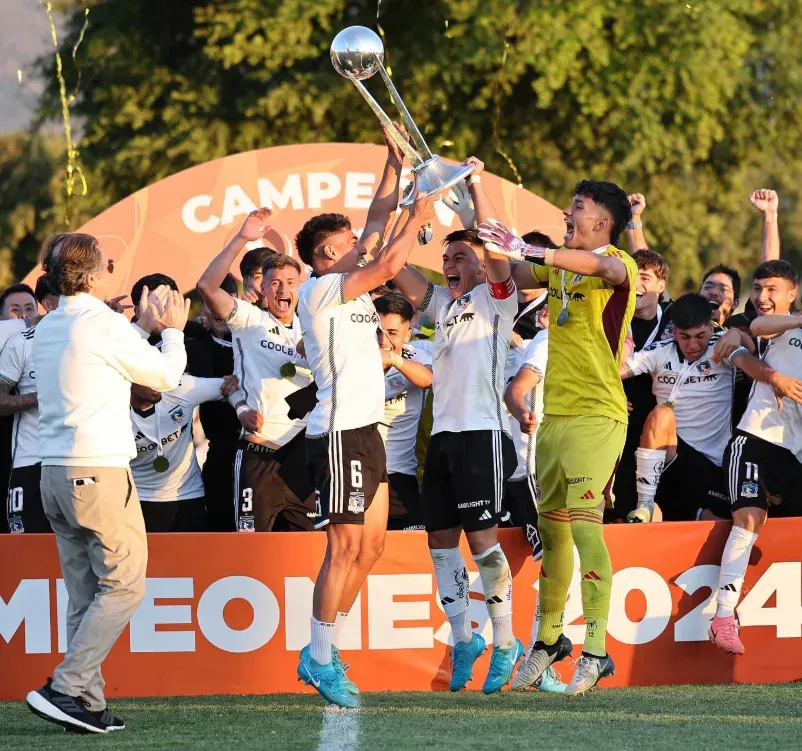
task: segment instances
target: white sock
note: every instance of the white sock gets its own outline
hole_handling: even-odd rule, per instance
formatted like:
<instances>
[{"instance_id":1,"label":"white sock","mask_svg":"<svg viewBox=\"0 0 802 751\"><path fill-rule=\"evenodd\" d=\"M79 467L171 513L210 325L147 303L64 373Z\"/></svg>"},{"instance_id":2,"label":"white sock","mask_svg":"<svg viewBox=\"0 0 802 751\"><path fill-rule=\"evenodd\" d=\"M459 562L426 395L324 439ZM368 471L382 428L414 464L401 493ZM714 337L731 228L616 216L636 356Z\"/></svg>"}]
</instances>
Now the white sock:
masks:
<instances>
[{"instance_id":1,"label":"white sock","mask_svg":"<svg viewBox=\"0 0 802 751\"><path fill-rule=\"evenodd\" d=\"M493 647L510 648L515 642L512 627L512 578L509 564L501 547L498 543L479 555L472 556L478 567L482 582L486 603L491 620L493 632Z\"/></svg>"},{"instance_id":2,"label":"white sock","mask_svg":"<svg viewBox=\"0 0 802 751\"><path fill-rule=\"evenodd\" d=\"M342 631L348 616L348 612L342 612L338 611L336 616L332 640L334 645L339 648L340 644L340 639Z\"/></svg>"},{"instance_id":3,"label":"white sock","mask_svg":"<svg viewBox=\"0 0 802 751\"><path fill-rule=\"evenodd\" d=\"M636 461L636 479L637 485L638 507L646 507L653 514L655 498L661 474L664 468L667 453L666 449L649 449L640 447L635 451Z\"/></svg>"},{"instance_id":4,"label":"white sock","mask_svg":"<svg viewBox=\"0 0 802 751\"><path fill-rule=\"evenodd\" d=\"M335 628L335 624L318 621L313 615L311 621L311 637L310 652L312 659L321 664L329 664L332 660L332 644Z\"/></svg>"},{"instance_id":5,"label":"white sock","mask_svg":"<svg viewBox=\"0 0 802 751\"><path fill-rule=\"evenodd\" d=\"M752 548L759 535L733 525L730 532L722 557L717 595L717 608L716 615L720 617L729 617L734 615L735 608L738 602L748 565Z\"/></svg>"},{"instance_id":6,"label":"white sock","mask_svg":"<svg viewBox=\"0 0 802 751\"><path fill-rule=\"evenodd\" d=\"M468 616L469 602L469 580L463 557L458 547L451 549L430 549L441 603L451 626L454 642L470 642L472 638L472 625Z\"/></svg>"}]
</instances>

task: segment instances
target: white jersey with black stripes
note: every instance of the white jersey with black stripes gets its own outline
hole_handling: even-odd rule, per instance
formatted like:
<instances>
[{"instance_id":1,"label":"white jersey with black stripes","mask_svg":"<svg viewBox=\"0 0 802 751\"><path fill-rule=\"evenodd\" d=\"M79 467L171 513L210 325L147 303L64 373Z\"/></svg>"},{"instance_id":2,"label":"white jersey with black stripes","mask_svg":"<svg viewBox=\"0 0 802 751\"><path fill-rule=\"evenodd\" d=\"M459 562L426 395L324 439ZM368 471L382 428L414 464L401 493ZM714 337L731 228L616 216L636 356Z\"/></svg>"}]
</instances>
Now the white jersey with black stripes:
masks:
<instances>
[{"instance_id":1,"label":"white jersey with black stripes","mask_svg":"<svg viewBox=\"0 0 802 751\"><path fill-rule=\"evenodd\" d=\"M377 336L379 319L370 296L365 294L354 300L346 300L344 296L345 274L330 273L309 281L300 288L298 311L307 359L314 375L318 401L309 417L307 436L314 437L337 431L350 430L382 422L384 415L385 382Z\"/></svg>"},{"instance_id":2,"label":"white jersey with black stripes","mask_svg":"<svg viewBox=\"0 0 802 751\"><path fill-rule=\"evenodd\" d=\"M673 338L656 342L631 356L625 366L629 374L633 376L648 372L652 378L652 390L658 404L668 401L679 380L678 392L674 404L677 433L682 440L705 456L717 466L721 466L723 455L732 434L732 414L735 368L724 363L715 363L712 358L715 344L724 332L717 332L713 336L705 353L693 363L686 362Z\"/></svg>"},{"instance_id":3,"label":"white jersey with black stripes","mask_svg":"<svg viewBox=\"0 0 802 751\"><path fill-rule=\"evenodd\" d=\"M420 310L435 317L435 346L433 360L433 433L484 430L501 430L510 435L509 419L503 401L504 385L504 371L518 305L514 284L510 282L502 297L494 297L488 284L480 284L454 301L446 288L431 284Z\"/></svg>"}]
</instances>

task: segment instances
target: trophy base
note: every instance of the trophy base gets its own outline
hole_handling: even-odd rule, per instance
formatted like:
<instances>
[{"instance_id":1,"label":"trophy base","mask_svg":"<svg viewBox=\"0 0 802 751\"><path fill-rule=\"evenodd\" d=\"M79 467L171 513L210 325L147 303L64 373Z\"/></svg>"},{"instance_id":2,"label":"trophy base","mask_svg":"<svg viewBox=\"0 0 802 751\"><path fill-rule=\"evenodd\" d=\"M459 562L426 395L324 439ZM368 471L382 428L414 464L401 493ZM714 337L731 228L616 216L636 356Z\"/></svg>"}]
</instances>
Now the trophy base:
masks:
<instances>
[{"instance_id":1,"label":"trophy base","mask_svg":"<svg viewBox=\"0 0 802 751\"><path fill-rule=\"evenodd\" d=\"M449 189L461 180L467 178L474 170L474 165L450 165L440 159L438 155L433 156L412 170L415 182L415 187L408 196L401 201L399 205L403 207L411 206L419 198L426 197L439 194Z\"/></svg>"}]
</instances>

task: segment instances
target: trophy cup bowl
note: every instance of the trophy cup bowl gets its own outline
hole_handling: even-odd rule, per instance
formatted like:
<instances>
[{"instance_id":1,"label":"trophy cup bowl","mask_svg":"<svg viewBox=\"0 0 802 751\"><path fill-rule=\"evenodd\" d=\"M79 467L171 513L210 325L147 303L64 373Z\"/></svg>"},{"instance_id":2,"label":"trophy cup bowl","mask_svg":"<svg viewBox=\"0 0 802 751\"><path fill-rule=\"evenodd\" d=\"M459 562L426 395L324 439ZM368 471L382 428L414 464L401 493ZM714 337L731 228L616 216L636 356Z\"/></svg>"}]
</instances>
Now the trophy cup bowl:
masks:
<instances>
[{"instance_id":1,"label":"trophy cup bowl","mask_svg":"<svg viewBox=\"0 0 802 751\"><path fill-rule=\"evenodd\" d=\"M445 162L435 153L431 158L412 170L415 181L415 187L410 194L401 200L399 205L403 207L411 206L417 199L443 193L460 181L468 177L474 170L474 165L452 165Z\"/></svg>"},{"instance_id":2,"label":"trophy cup bowl","mask_svg":"<svg viewBox=\"0 0 802 751\"><path fill-rule=\"evenodd\" d=\"M333 40L330 51L331 60L335 69L341 76L358 80L364 80L373 76L378 72L384 58L384 49L381 39L375 32L368 28L360 26L353 26L340 31Z\"/></svg>"},{"instance_id":3,"label":"trophy cup bowl","mask_svg":"<svg viewBox=\"0 0 802 751\"><path fill-rule=\"evenodd\" d=\"M399 204L404 207L412 205L417 199L442 193L473 172L474 165L450 165L442 161L437 154L432 153L383 65L384 47L379 35L367 27L354 26L341 30L331 43L330 55L333 66L340 75L351 81L374 112L385 129L411 163L415 187ZM410 143L398 133L391 120L362 82L379 73L410 136Z\"/></svg>"}]
</instances>

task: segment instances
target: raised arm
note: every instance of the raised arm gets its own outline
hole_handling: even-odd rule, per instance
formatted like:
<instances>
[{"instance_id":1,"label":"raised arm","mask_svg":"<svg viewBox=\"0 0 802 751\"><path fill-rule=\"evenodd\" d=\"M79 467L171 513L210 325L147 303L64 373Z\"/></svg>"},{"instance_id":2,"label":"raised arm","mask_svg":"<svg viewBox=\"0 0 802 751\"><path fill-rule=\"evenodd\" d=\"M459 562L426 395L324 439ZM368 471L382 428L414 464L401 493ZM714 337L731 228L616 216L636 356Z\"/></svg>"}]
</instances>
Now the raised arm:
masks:
<instances>
[{"instance_id":1,"label":"raised arm","mask_svg":"<svg viewBox=\"0 0 802 751\"><path fill-rule=\"evenodd\" d=\"M170 292L164 312L159 317L162 330L162 345L161 350L151 346L144 340L121 318L118 326L109 332L105 346L101 347L100 353L103 358L132 382L163 392L177 389L186 366L186 352L184 346L183 328L188 318L190 300L184 300L178 292Z\"/></svg>"},{"instance_id":2,"label":"raised arm","mask_svg":"<svg viewBox=\"0 0 802 751\"><path fill-rule=\"evenodd\" d=\"M775 191L767 189L757 189L750 196L750 200L753 206L763 213L763 219L761 253L760 263L772 260L778 260L780 256L780 239L778 223L778 212L779 202L778 195Z\"/></svg>"},{"instance_id":3,"label":"raised arm","mask_svg":"<svg viewBox=\"0 0 802 751\"><path fill-rule=\"evenodd\" d=\"M529 245L499 222L492 219L479 225L479 234L487 250L494 254L503 255L516 261L548 266L583 275L601 278L613 287L623 284L627 278L627 271L624 262L614 256L606 256L579 250L560 249L556 250Z\"/></svg>"},{"instance_id":4,"label":"raised arm","mask_svg":"<svg viewBox=\"0 0 802 751\"><path fill-rule=\"evenodd\" d=\"M464 164L474 164L475 168L473 173L468 179L468 186L475 209L476 219L480 224L498 218L494 207L489 197L482 186L481 177L485 165L477 158L472 156ZM485 269L488 281L492 283L501 283L506 282L513 276L509 260L506 256L490 252L485 245L484 252Z\"/></svg>"},{"instance_id":5,"label":"raised arm","mask_svg":"<svg viewBox=\"0 0 802 751\"><path fill-rule=\"evenodd\" d=\"M423 364L388 351L382 349L382 359L384 368L394 367L409 380L412 385L422 389L427 389L431 387L433 377L431 369Z\"/></svg>"},{"instance_id":6,"label":"raised arm","mask_svg":"<svg viewBox=\"0 0 802 751\"><path fill-rule=\"evenodd\" d=\"M364 266L346 274L344 282L343 293L346 300L355 299L397 276L407 261L417 236L420 227L432 221L434 217L434 197L418 199L413 206L408 220L393 241L384 246L374 259Z\"/></svg>"},{"instance_id":7,"label":"raised arm","mask_svg":"<svg viewBox=\"0 0 802 751\"><path fill-rule=\"evenodd\" d=\"M248 242L258 240L266 236L271 229L267 222L272 213L270 208L261 208L252 212L248 215L239 231L223 250L214 258L199 279L197 288L212 313L220 319L225 321L234 309L234 300L225 290L221 289L221 285L237 257Z\"/></svg>"},{"instance_id":8,"label":"raised arm","mask_svg":"<svg viewBox=\"0 0 802 751\"><path fill-rule=\"evenodd\" d=\"M642 215L646 205L646 200L644 194L632 194L627 197L632 209L632 218L627 227L627 236L631 254L638 250L644 249L648 249L648 245L645 239L645 234L643 230L643 220Z\"/></svg>"},{"instance_id":9,"label":"raised arm","mask_svg":"<svg viewBox=\"0 0 802 751\"><path fill-rule=\"evenodd\" d=\"M358 242L372 255L383 244L389 222L398 205L400 180L403 163L403 153L391 137L387 130L382 128L387 150L387 157L380 181L367 213L365 226ZM406 132L398 123L393 124L403 137L407 138Z\"/></svg>"}]
</instances>

